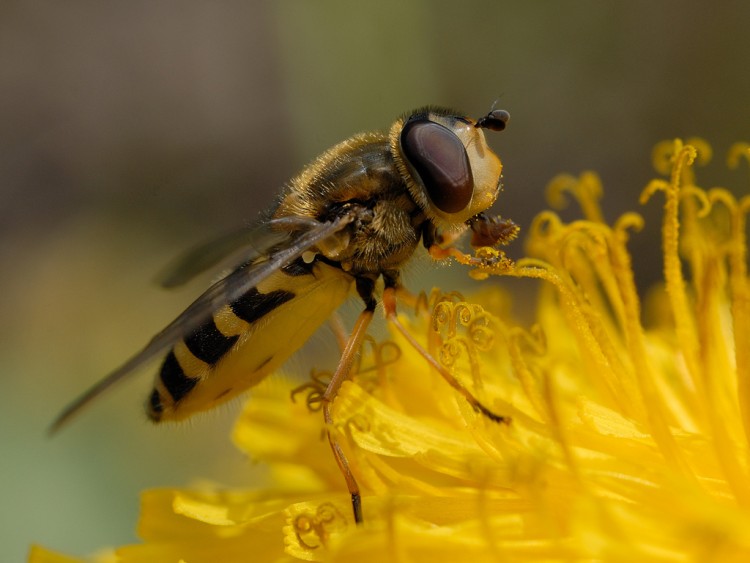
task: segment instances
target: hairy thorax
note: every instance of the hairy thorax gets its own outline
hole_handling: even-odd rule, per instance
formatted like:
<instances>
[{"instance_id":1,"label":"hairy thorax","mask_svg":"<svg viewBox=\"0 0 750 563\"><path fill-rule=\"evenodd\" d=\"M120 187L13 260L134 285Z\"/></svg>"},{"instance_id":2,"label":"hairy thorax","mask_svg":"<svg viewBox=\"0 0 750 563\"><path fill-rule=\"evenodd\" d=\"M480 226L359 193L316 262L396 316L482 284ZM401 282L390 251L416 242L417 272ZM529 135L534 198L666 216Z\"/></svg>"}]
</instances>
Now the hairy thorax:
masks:
<instances>
[{"instance_id":1,"label":"hairy thorax","mask_svg":"<svg viewBox=\"0 0 750 563\"><path fill-rule=\"evenodd\" d=\"M329 260L340 264L342 269L356 276L376 277L387 270L395 270L410 257L419 241L424 217L410 196L394 162L385 135L368 134L354 137L324 153L288 185L274 214L274 218L290 216L307 217L319 221L329 221L347 213L354 216L353 221L343 230L319 246L317 251Z\"/></svg>"}]
</instances>

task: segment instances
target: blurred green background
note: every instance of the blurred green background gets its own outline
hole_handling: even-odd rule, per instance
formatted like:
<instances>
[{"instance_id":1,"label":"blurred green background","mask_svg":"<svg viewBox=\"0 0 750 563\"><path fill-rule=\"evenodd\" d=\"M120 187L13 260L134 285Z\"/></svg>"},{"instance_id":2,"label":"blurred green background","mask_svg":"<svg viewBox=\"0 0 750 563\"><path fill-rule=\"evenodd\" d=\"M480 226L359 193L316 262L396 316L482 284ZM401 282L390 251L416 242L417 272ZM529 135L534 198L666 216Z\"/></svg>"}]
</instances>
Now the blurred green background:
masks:
<instances>
[{"instance_id":1,"label":"blurred green background","mask_svg":"<svg viewBox=\"0 0 750 563\"><path fill-rule=\"evenodd\" d=\"M633 0L617 3L598 0L515 2L487 1L396 1L160 2L138 0L118 3L75 1L4 1L0 6L0 358L2 435L0 561L22 560L30 541L80 556L105 546L134 541L139 491L147 487L185 485L200 477L227 484L254 484L262 473L233 449L227 436L236 407L179 426L151 428L140 409L152 376L148 372L98 404L52 441L45 437L46 426L69 400L132 353L194 297L199 287L166 294L152 283L165 261L193 243L247 222L301 166L327 147L360 130L385 129L399 113L427 103L455 106L476 117L486 113L495 100L513 116L508 130L490 140L505 162L505 190L496 209L524 226L543 205L544 186L555 173L596 169L604 180L607 219L637 207L637 195L651 177L650 152L654 143L667 137L701 135L714 144L718 161L698 177L747 192L747 174L724 171L723 154L733 141L750 139L749 2L732 0L719 3ZM659 279L660 267L653 259L660 207L655 201L644 210L650 223L631 243L643 286ZM451 269L451 285L467 284L465 273Z\"/></svg>"}]
</instances>

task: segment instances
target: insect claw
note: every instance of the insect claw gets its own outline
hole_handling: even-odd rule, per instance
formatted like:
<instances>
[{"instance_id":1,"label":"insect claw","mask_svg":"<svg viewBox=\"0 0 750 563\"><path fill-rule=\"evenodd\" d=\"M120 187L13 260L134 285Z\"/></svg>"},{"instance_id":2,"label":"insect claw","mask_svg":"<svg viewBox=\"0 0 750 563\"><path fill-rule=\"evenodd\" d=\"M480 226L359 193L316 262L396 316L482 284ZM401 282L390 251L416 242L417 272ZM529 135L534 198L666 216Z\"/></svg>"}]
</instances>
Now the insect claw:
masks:
<instances>
[{"instance_id":1,"label":"insect claw","mask_svg":"<svg viewBox=\"0 0 750 563\"><path fill-rule=\"evenodd\" d=\"M361 496L359 492L351 493L351 499L354 517L355 523L360 526L363 522L363 519L361 501Z\"/></svg>"},{"instance_id":2,"label":"insect claw","mask_svg":"<svg viewBox=\"0 0 750 563\"><path fill-rule=\"evenodd\" d=\"M479 402L472 405L475 411L485 416L494 422L503 424L510 425L512 421L511 417L499 415L490 410Z\"/></svg>"}]
</instances>

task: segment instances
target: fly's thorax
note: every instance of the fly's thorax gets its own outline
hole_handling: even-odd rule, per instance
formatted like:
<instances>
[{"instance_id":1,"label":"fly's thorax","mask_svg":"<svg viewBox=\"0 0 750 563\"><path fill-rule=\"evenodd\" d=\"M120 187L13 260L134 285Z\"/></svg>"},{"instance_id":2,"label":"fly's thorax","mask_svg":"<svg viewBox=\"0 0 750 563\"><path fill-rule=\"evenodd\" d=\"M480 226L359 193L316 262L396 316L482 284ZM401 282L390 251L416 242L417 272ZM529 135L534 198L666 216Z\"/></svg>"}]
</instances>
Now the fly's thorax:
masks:
<instances>
[{"instance_id":1,"label":"fly's thorax","mask_svg":"<svg viewBox=\"0 0 750 563\"><path fill-rule=\"evenodd\" d=\"M409 193L393 158L387 136L383 134L370 133L356 135L322 154L289 184L274 214L274 218L290 216L305 216L321 222L330 221L345 214L351 214L354 218L346 228L320 243L305 256L311 261L317 252L329 262L338 263L342 269L354 275L378 275L385 270L396 268L411 256L418 242L421 227L414 215L423 215Z\"/></svg>"},{"instance_id":2,"label":"fly's thorax","mask_svg":"<svg viewBox=\"0 0 750 563\"><path fill-rule=\"evenodd\" d=\"M393 188L393 184L401 184L401 178L391 154L387 136L381 133L362 133L353 136L329 149L312 161L295 177L286 186L274 214L274 218L290 216L307 217L319 220L330 219L329 215L331 206L354 200L365 201Z\"/></svg>"},{"instance_id":3,"label":"fly's thorax","mask_svg":"<svg viewBox=\"0 0 750 563\"><path fill-rule=\"evenodd\" d=\"M373 203L371 207L363 208L351 226L351 239L345 255L340 260L343 269L357 275L378 275L387 270L397 269L411 257L419 241L420 224L414 222L414 213L418 209L405 192L399 196L381 199Z\"/></svg>"},{"instance_id":4,"label":"fly's thorax","mask_svg":"<svg viewBox=\"0 0 750 563\"><path fill-rule=\"evenodd\" d=\"M488 147L481 124L448 110L428 108L416 111L398 120L390 130L390 148L399 171L413 199L433 223L444 230L450 230L489 208L497 197L501 186L502 164L499 157Z\"/></svg>"},{"instance_id":5,"label":"fly's thorax","mask_svg":"<svg viewBox=\"0 0 750 563\"><path fill-rule=\"evenodd\" d=\"M342 270L356 276L377 276L387 270L397 269L410 258L418 244L424 218L404 188L400 194L390 194L390 196L372 200L366 203L349 202L342 208L354 218L345 229L322 241L313 249L303 256L308 262L312 262L318 254L327 262L338 264Z\"/></svg>"}]
</instances>

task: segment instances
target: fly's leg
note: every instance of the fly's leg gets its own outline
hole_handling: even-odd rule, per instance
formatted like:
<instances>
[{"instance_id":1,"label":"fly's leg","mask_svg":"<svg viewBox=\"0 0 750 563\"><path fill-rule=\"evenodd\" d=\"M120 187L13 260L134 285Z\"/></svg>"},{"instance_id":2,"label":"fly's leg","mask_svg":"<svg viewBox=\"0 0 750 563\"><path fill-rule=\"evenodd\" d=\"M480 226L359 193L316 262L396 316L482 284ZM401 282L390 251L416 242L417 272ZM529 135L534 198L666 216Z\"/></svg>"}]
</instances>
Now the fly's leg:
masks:
<instances>
[{"instance_id":1,"label":"fly's leg","mask_svg":"<svg viewBox=\"0 0 750 563\"><path fill-rule=\"evenodd\" d=\"M494 248L507 245L517 237L520 229L512 220L489 216L484 213L480 213L465 222L472 234L470 243L472 248L489 247ZM463 231L443 232L434 227L425 231L424 244L433 258L437 260L441 260L451 257L458 259L465 259L465 255L453 246L462 235Z\"/></svg>"},{"instance_id":2,"label":"fly's leg","mask_svg":"<svg viewBox=\"0 0 750 563\"><path fill-rule=\"evenodd\" d=\"M333 419L331 413L332 404L343 382L347 380L350 374L353 363L365 337L377 303L373 297L374 281L366 278L357 278L357 289L359 294L365 302L365 309L359 316L345 346L336 370L331 379L322 398L324 418L328 440L335 459L345 479L351 497L354 519L357 524L361 523L363 520L359 487L349 465L348 461L341 447L333 433Z\"/></svg>"},{"instance_id":3,"label":"fly's leg","mask_svg":"<svg viewBox=\"0 0 750 563\"><path fill-rule=\"evenodd\" d=\"M341 316L338 312L334 312L329 320L330 328L336 339L340 352L343 353L347 343L349 336L343 320Z\"/></svg>"},{"instance_id":4,"label":"fly's leg","mask_svg":"<svg viewBox=\"0 0 750 563\"><path fill-rule=\"evenodd\" d=\"M356 523L362 523L361 497L358 484L350 468L349 463L341 447L333 433L333 420L331 412L331 407L341 385L349 376L353 362L365 336L367 328L373 316L373 310L365 309L360 315L348 340L336 370L333 375L323 396L323 412L328 440L335 459L345 479L351 497L354 517Z\"/></svg>"},{"instance_id":5,"label":"fly's leg","mask_svg":"<svg viewBox=\"0 0 750 563\"><path fill-rule=\"evenodd\" d=\"M420 344L404 326L399 322L396 312L396 289L393 285L386 287L383 296L383 302L386 318L402 335L407 341L427 362L432 367L442 376L445 381L467 400L474 410L489 418L491 421L509 424L511 420L510 417L502 416L495 413L485 406L443 366L425 349Z\"/></svg>"}]
</instances>

